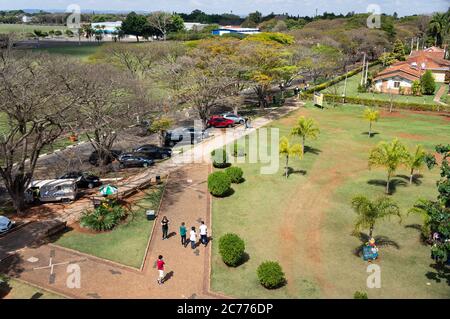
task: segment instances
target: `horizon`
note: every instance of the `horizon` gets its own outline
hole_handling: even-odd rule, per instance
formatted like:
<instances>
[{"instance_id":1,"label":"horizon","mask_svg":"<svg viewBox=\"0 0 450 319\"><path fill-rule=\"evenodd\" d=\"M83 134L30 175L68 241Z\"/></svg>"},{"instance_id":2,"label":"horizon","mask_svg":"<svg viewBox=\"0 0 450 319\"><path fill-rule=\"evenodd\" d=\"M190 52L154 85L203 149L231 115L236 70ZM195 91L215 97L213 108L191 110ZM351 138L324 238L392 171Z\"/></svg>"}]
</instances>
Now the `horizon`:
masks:
<instances>
[{"instance_id":1,"label":"horizon","mask_svg":"<svg viewBox=\"0 0 450 319\"><path fill-rule=\"evenodd\" d=\"M128 13L132 11L143 13L149 13L158 10L181 13L190 13L194 10L200 10L208 14L234 14L240 16L246 16L252 12L258 11L265 15L272 13L279 14L287 13L293 16L315 16L317 9L317 14L321 16L324 12L344 15L349 12L362 13L367 13L369 5L374 3L372 1L356 0L337 0L333 1L319 0L314 1L310 0L249 0L244 2L236 0L230 0L225 3L218 0L192 0L188 1L174 0L148 4L145 0L131 0L126 3L122 0L99 1L85 0L74 1L70 0L42 0L38 6L30 0L18 0L12 3L6 0L0 0L0 10L13 10L36 11L40 10L57 13L66 12L69 5L76 4L80 6L83 13L95 12L100 13ZM397 0L393 1L379 0L376 4L380 6L381 13L393 15L394 11L400 16L427 14L449 10L448 0L432 0L425 2L418 0Z\"/></svg>"}]
</instances>

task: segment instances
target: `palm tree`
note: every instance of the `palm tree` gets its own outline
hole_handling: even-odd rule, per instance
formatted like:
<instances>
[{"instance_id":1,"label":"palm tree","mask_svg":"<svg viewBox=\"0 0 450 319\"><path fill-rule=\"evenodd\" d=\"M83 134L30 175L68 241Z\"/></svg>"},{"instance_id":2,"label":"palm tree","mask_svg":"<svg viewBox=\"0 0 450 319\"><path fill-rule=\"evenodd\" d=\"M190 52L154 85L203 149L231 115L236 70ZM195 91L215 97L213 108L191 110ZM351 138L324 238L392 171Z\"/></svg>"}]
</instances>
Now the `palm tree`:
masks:
<instances>
[{"instance_id":1,"label":"palm tree","mask_svg":"<svg viewBox=\"0 0 450 319\"><path fill-rule=\"evenodd\" d=\"M380 115L379 111L374 109L368 108L365 109L363 116L365 120L369 121L369 133L368 131L369 139L372 135L372 124L373 122L377 122L380 116Z\"/></svg>"},{"instance_id":2,"label":"palm tree","mask_svg":"<svg viewBox=\"0 0 450 319\"><path fill-rule=\"evenodd\" d=\"M449 12L446 13L438 13L434 14L429 24L429 32L435 39L435 45L439 46L442 45L444 37L449 33L450 26L449 17Z\"/></svg>"},{"instance_id":3,"label":"palm tree","mask_svg":"<svg viewBox=\"0 0 450 319\"><path fill-rule=\"evenodd\" d=\"M285 174L286 178L288 178L289 172L289 158L292 157L297 157L301 159L303 155L302 146L299 144L290 145L289 141L287 137L282 137L280 140L279 150L279 154L283 156L285 156Z\"/></svg>"},{"instance_id":4,"label":"palm tree","mask_svg":"<svg viewBox=\"0 0 450 319\"><path fill-rule=\"evenodd\" d=\"M362 195L360 195L353 198L351 203L353 208L358 215L355 221L354 230L355 233L362 229L369 229L369 237L372 238L373 234L374 227L377 220L388 218L394 215L399 217L401 223L401 216L399 206L395 202L390 199L385 197L381 197L373 201Z\"/></svg>"},{"instance_id":5,"label":"palm tree","mask_svg":"<svg viewBox=\"0 0 450 319\"><path fill-rule=\"evenodd\" d=\"M410 176L409 183L412 184L413 179L415 171L420 169L425 165L425 161L426 153L422 145L417 145L414 152L410 154L408 154L408 156L406 160L406 164L410 171Z\"/></svg>"},{"instance_id":6,"label":"palm tree","mask_svg":"<svg viewBox=\"0 0 450 319\"><path fill-rule=\"evenodd\" d=\"M374 167L372 166L384 167L387 169L387 173L386 194L390 194L390 184L391 178L400 165L404 164L407 158L408 154L407 149L397 138L390 142L381 142L374 148L372 150L369 155L369 168Z\"/></svg>"},{"instance_id":7,"label":"palm tree","mask_svg":"<svg viewBox=\"0 0 450 319\"><path fill-rule=\"evenodd\" d=\"M315 139L317 139L318 135L319 135L320 131L315 122L313 119L306 118L302 116L302 117L299 118L296 126L292 128L291 133L291 135L299 136L302 140L302 152L304 155L305 149L305 142L306 138Z\"/></svg>"}]
</instances>

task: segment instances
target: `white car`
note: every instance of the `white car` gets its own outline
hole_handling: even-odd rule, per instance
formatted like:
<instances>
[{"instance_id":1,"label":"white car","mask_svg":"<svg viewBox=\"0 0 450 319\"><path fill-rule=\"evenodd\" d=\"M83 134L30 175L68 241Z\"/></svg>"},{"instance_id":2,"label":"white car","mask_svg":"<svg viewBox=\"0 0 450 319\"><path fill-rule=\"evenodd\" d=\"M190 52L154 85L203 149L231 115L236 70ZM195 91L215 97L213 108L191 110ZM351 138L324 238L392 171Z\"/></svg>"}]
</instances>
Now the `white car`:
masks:
<instances>
[{"instance_id":1,"label":"white car","mask_svg":"<svg viewBox=\"0 0 450 319\"><path fill-rule=\"evenodd\" d=\"M234 121L235 124L243 124L245 123L245 119L242 117L232 113L226 113L221 116L227 119Z\"/></svg>"},{"instance_id":2,"label":"white car","mask_svg":"<svg viewBox=\"0 0 450 319\"><path fill-rule=\"evenodd\" d=\"M11 229L15 222L12 221L6 217L2 216L0 216L0 233L4 233Z\"/></svg>"}]
</instances>

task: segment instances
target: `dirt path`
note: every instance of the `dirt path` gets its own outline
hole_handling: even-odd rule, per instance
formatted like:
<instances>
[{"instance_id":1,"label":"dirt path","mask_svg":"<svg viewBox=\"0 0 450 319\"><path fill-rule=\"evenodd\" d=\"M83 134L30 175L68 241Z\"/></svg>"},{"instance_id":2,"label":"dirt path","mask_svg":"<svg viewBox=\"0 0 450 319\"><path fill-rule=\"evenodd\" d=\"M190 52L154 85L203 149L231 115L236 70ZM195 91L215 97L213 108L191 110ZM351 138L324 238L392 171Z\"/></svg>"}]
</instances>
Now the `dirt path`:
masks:
<instances>
[{"instance_id":1,"label":"dirt path","mask_svg":"<svg viewBox=\"0 0 450 319\"><path fill-rule=\"evenodd\" d=\"M300 271L306 274L311 274L316 284L320 287L322 296L326 298L333 295L334 286L327 278L324 268L323 248L326 244L321 236L327 212L330 207L330 200L339 186L343 184L361 171L367 169L367 164L356 162L349 166L347 161L336 155L334 149L339 146L324 143L320 155L311 168L307 173L308 179L300 183L292 194L295 199L289 202L288 206L284 209L281 226L279 232L283 242L281 254L287 277L291 284L287 286L293 296L297 295L295 279ZM330 159L334 160L330 168Z\"/></svg>"},{"instance_id":2,"label":"dirt path","mask_svg":"<svg viewBox=\"0 0 450 319\"><path fill-rule=\"evenodd\" d=\"M434 102L438 103L444 106L447 106L447 104L441 101L441 98L444 94L446 90L446 86L444 83L439 89L434 98Z\"/></svg>"}]
</instances>

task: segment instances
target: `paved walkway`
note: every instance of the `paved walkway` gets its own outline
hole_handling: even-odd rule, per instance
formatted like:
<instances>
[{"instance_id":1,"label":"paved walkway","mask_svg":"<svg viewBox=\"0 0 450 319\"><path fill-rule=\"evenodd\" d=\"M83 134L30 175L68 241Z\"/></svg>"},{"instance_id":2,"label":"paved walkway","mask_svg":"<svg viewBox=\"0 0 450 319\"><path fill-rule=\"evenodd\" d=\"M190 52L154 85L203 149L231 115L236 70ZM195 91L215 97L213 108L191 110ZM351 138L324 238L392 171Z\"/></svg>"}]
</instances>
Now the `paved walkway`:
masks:
<instances>
[{"instance_id":1,"label":"paved walkway","mask_svg":"<svg viewBox=\"0 0 450 319\"><path fill-rule=\"evenodd\" d=\"M444 106L447 106L447 104L441 101L441 97L443 96L446 91L446 84L442 84L435 96L434 101L435 102L440 104Z\"/></svg>"},{"instance_id":2,"label":"paved walkway","mask_svg":"<svg viewBox=\"0 0 450 319\"><path fill-rule=\"evenodd\" d=\"M37 248L25 248L3 262L0 266L0 271L49 290L75 298L210 298L216 296L208 293L209 281L209 264L210 244L206 248L201 246L193 250L190 246L186 247L181 246L178 231L179 224L183 221L189 226L199 226L199 221L203 219L210 229L209 208L209 196L206 183L209 165L196 164L184 167L171 175L165 193L161 208L152 237L151 242L143 271L120 265L53 245L44 245ZM68 277L67 268L70 263L79 265L81 272L81 289L68 288L66 282ZM166 264L167 282L160 287L156 281L158 273L155 267L155 263L159 254L165 255ZM170 222L169 232L172 236L163 242L160 224L161 216L167 216ZM54 271L52 276L49 265L51 257Z\"/></svg>"},{"instance_id":3,"label":"paved walkway","mask_svg":"<svg viewBox=\"0 0 450 319\"><path fill-rule=\"evenodd\" d=\"M52 245L44 245L37 248L19 248L11 257L0 263L0 271L42 287L75 298L202 298L219 297L209 292L210 266L210 245L206 248L201 246L193 250L189 247L182 247L178 233L179 224L184 221L188 227L194 226L198 229L200 221L204 220L210 230L210 196L207 191L207 179L209 164L201 161L203 159L209 161L211 151L232 141L224 139L223 135L219 135L173 158L143 172L119 184L119 191L123 192L133 187L141 186L156 175L171 174L164 196L160 212L156 222L145 263L142 271ZM252 124L253 128L249 130L238 128L233 131L231 139L237 139L248 134L295 109L295 107L282 107L261 118L254 120ZM81 289L71 289L66 286L68 264L78 264L81 271ZM158 273L155 267L158 254L163 254L167 263L166 271L168 275L166 284L159 286L156 281ZM162 216L167 216L170 221L171 238L163 241L160 223ZM181 156L193 159L191 163L180 160Z\"/></svg>"}]
</instances>

